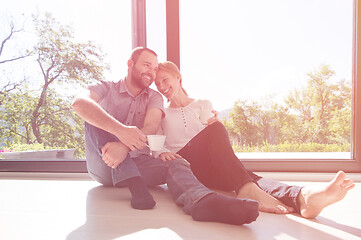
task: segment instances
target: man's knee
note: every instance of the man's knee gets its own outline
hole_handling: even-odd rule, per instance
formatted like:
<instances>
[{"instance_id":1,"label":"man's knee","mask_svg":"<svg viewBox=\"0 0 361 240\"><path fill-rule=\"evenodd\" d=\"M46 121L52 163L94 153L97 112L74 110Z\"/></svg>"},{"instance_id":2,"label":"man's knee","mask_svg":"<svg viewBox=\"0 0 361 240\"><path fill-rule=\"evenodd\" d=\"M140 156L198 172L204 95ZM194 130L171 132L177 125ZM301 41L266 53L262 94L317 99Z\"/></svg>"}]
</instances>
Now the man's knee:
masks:
<instances>
[{"instance_id":1,"label":"man's knee","mask_svg":"<svg viewBox=\"0 0 361 240\"><path fill-rule=\"evenodd\" d=\"M86 123L85 124L85 139L89 142L91 142L94 146L102 148L107 142L119 142L119 140L117 137L110 133L96 127L90 124Z\"/></svg>"},{"instance_id":2,"label":"man's knee","mask_svg":"<svg viewBox=\"0 0 361 240\"><path fill-rule=\"evenodd\" d=\"M113 181L112 183L111 179L106 179L103 177L101 177L96 174L95 174L88 170L88 172L91 177L91 178L105 186L113 186Z\"/></svg>"}]
</instances>

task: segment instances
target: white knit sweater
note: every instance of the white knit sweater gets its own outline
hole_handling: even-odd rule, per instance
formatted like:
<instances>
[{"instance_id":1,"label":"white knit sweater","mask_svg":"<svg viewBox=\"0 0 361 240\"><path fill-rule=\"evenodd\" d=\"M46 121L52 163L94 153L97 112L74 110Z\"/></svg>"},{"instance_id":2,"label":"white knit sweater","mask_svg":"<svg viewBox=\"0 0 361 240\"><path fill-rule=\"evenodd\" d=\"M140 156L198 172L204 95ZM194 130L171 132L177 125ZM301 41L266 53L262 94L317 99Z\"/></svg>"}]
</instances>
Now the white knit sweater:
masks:
<instances>
[{"instance_id":1,"label":"white knit sweater","mask_svg":"<svg viewBox=\"0 0 361 240\"><path fill-rule=\"evenodd\" d=\"M165 116L162 121L158 134L166 135L165 147L164 147L163 151L157 152L153 152L153 156L157 157L163 152L171 152L176 153L183 147L195 136L207 126L203 125L200 120L200 114L202 110L207 109L213 109L211 102L207 100L195 100L185 107L175 108L165 108Z\"/></svg>"}]
</instances>

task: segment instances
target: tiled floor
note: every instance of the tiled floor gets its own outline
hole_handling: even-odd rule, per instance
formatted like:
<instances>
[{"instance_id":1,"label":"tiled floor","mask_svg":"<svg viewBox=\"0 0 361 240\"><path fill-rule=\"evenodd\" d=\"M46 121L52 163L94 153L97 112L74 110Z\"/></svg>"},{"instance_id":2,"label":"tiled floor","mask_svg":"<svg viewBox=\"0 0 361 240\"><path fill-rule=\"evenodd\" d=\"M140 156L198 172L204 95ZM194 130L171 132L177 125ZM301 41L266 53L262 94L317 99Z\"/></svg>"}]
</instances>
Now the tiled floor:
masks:
<instances>
[{"instance_id":1,"label":"tiled floor","mask_svg":"<svg viewBox=\"0 0 361 240\"><path fill-rule=\"evenodd\" d=\"M348 194L344 200L327 208L315 220L307 220L293 214L285 215L278 215L261 213L257 221L248 225L238 226L216 223L197 222L183 212L173 201L165 186L154 188L151 191L157 203L155 209L145 211L135 210L130 207L130 195L127 189L118 189L102 187L97 183L88 179L48 179L23 178L19 179L0 176L0 239L8 240L15 239L44 239L48 240L59 239L158 239L205 239L209 240L214 239L275 239L279 240L288 239L325 239L329 240L340 239L361 239L361 183L357 183L355 188ZM309 183L291 182L291 184L311 184Z\"/></svg>"}]
</instances>

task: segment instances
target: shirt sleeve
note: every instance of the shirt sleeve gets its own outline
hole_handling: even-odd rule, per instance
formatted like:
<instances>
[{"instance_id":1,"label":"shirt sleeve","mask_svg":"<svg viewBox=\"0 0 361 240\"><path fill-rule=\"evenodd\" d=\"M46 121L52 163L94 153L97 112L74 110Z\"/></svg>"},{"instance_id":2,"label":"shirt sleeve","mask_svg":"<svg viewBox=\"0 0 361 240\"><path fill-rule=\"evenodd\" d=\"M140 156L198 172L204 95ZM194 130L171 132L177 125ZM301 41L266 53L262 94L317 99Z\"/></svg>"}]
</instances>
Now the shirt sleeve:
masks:
<instances>
[{"instance_id":1,"label":"shirt sleeve","mask_svg":"<svg viewBox=\"0 0 361 240\"><path fill-rule=\"evenodd\" d=\"M214 110L213 107L212 103L208 100L203 100L202 103L202 109L207 109Z\"/></svg>"},{"instance_id":2,"label":"shirt sleeve","mask_svg":"<svg viewBox=\"0 0 361 240\"><path fill-rule=\"evenodd\" d=\"M95 92L100 98L101 99L102 99L108 94L110 87L109 83L105 82L106 81L102 81L96 84L90 85L86 88L88 89Z\"/></svg>"},{"instance_id":3,"label":"shirt sleeve","mask_svg":"<svg viewBox=\"0 0 361 240\"><path fill-rule=\"evenodd\" d=\"M161 110L162 112L162 119L165 115L164 110L164 105L162 96L158 92L154 91L151 91L149 102L147 106L147 111L152 108L157 108Z\"/></svg>"}]
</instances>

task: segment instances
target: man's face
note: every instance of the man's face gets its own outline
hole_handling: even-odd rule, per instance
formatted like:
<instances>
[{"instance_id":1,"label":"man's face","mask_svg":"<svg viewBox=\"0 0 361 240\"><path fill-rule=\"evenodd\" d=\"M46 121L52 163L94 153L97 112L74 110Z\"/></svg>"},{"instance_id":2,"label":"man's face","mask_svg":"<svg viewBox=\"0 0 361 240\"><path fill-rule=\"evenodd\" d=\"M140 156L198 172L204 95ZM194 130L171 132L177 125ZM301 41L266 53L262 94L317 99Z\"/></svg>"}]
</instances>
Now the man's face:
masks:
<instances>
[{"instance_id":1,"label":"man's face","mask_svg":"<svg viewBox=\"0 0 361 240\"><path fill-rule=\"evenodd\" d=\"M153 82L155 78L158 66L158 60L156 56L151 53L147 51L143 51L136 62L131 69L132 78L133 84L137 87L141 89L143 89L150 86Z\"/></svg>"}]
</instances>

